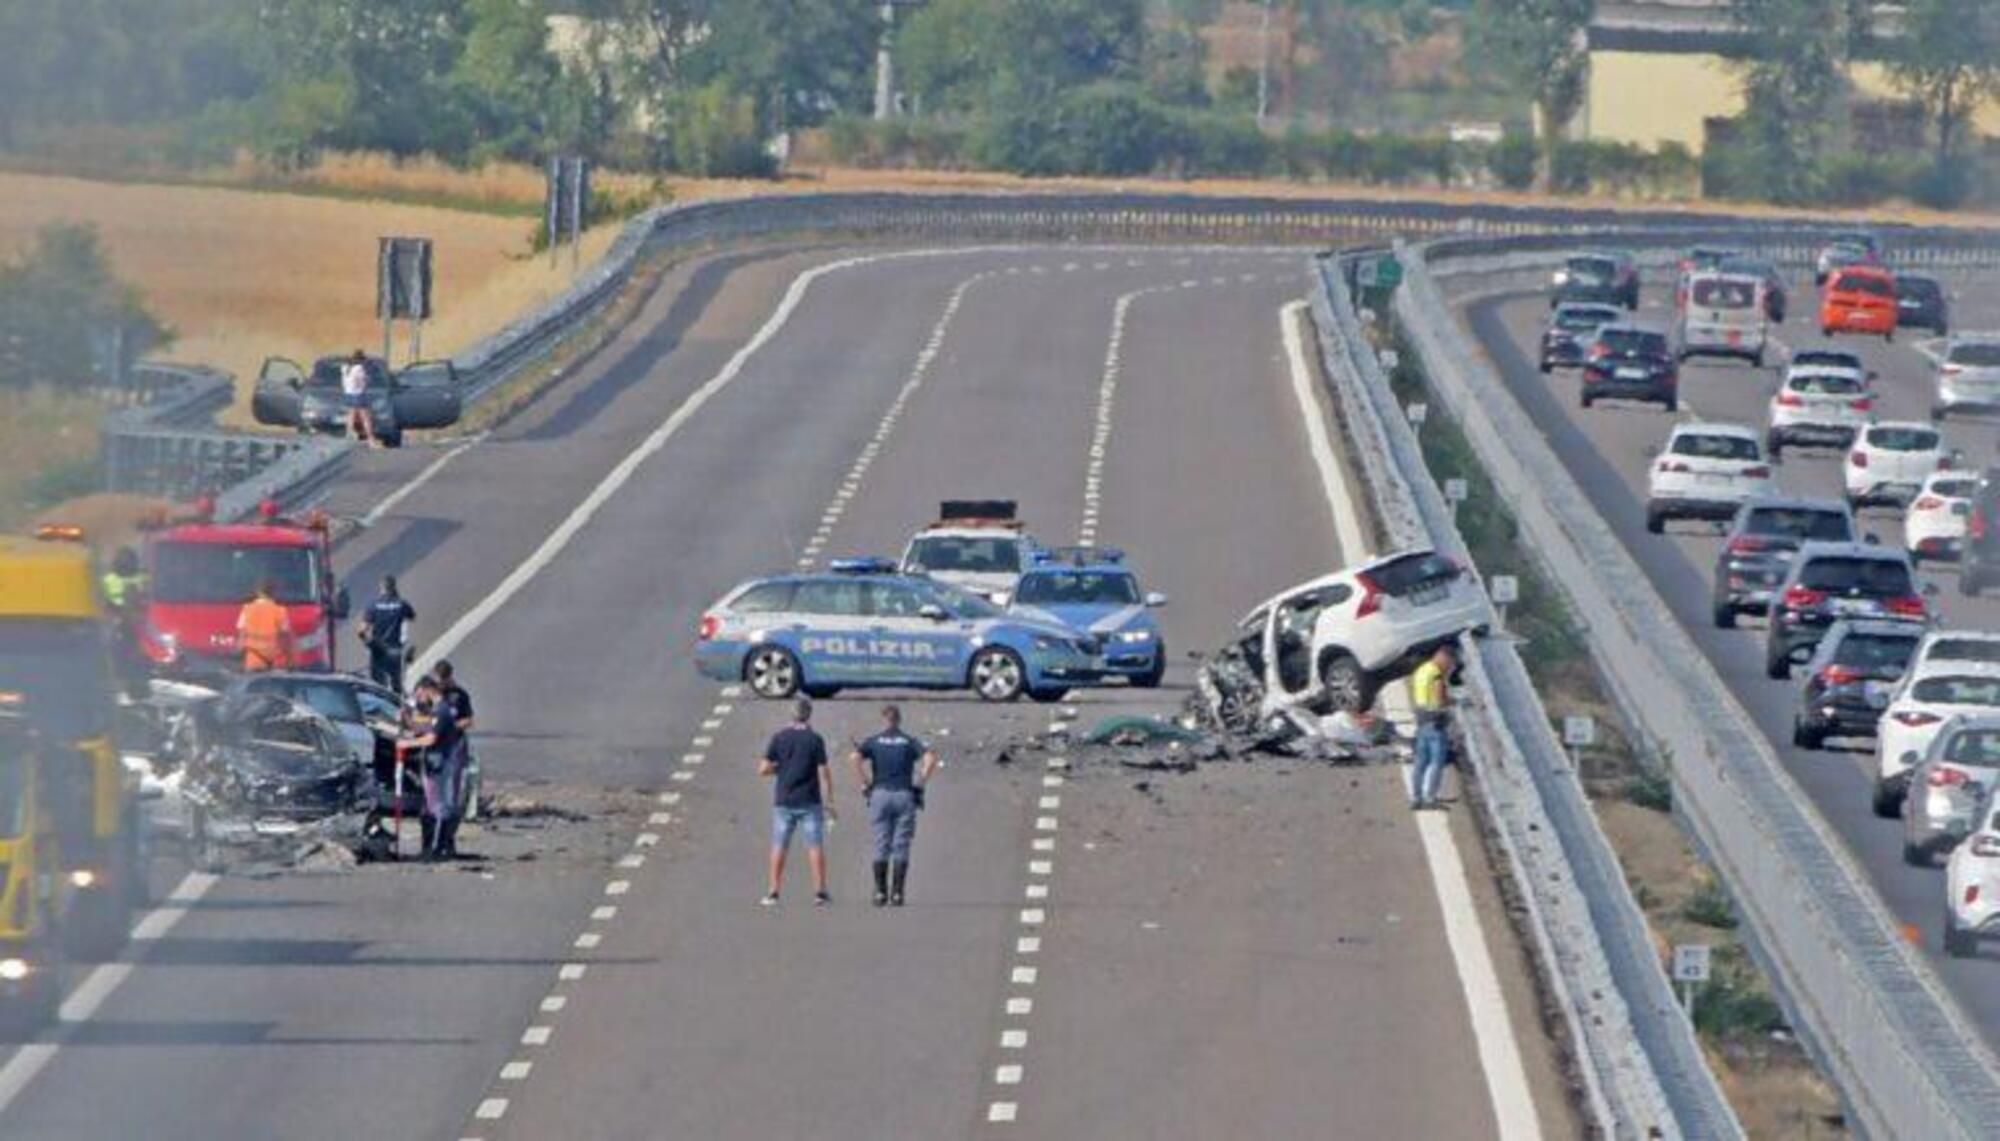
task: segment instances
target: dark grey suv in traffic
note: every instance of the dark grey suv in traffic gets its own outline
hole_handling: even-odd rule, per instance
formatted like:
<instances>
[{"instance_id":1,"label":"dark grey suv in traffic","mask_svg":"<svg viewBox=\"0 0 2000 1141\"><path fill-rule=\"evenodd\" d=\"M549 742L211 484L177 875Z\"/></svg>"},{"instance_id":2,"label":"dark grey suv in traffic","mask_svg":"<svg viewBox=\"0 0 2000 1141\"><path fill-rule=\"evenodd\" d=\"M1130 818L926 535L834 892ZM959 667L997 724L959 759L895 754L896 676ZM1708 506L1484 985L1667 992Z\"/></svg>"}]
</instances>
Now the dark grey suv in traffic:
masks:
<instances>
[{"instance_id":1,"label":"dark grey suv in traffic","mask_svg":"<svg viewBox=\"0 0 2000 1141\"><path fill-rule=\"evenodd\" d=\"M1804 542L1852 542L1856 536L1852 512L1846 503L1837 499L1770 497L1747 501L1734 517L1721 550L1714 575L1712 606L1714 624L1723 629L1733 628L1740 613L1765 613L1789 570L1793 555Z\"/></svg>"}]
</instances>

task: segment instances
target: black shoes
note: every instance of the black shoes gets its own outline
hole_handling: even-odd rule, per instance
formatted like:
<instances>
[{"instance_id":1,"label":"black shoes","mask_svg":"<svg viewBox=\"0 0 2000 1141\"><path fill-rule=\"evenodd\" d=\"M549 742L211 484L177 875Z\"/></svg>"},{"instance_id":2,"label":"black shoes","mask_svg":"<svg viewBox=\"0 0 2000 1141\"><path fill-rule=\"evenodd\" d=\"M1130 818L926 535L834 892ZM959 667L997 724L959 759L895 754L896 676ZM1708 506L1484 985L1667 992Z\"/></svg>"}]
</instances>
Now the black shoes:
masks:
<instances>
[{"instance_id":1,"label":"black shoes","mask_svg":"<svg viewBox=\"0 0 2000 1141\"><path fill-rule=\"evenodd\" d=\"M889 903L893 906L900 907L904 905L904 888L908 866L906 862L895 862L890 865L890 884Z\"/></svg>"},{"instance_id":2,"label":"black shoes","mask_svg":"<svg viewBox=\"0 0 2000 1141\"><path fill-rule=\"evenodd\" d=\"M888 901L888 888L887 884L888 866L886 862L878 861L872 865L874 888L872 899L873 905L877 907L884 906Z\"/></svg>"}]
</instances>

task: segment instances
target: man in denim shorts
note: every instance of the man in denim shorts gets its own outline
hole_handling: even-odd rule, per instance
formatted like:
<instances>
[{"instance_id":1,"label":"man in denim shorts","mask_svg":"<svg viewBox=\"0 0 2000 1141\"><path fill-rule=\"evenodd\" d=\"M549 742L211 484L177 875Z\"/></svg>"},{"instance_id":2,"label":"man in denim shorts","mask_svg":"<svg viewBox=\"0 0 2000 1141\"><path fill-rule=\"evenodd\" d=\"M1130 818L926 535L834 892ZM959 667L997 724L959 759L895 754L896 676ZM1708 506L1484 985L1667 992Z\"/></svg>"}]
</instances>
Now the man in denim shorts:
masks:
<instances>
[{"instance_id":1,"label":"man in denim shorts","mask_svg":"<svg viewBox=\"0 0 2000 1141\"><path fill-rule=\"evenodd\" d=\"M768 889L760 903L768 907L778 904L790 841L794 832L803 828L808 859L814 881L816 906L831 903L827 888L824 840L827 819L834 817L833 786L824 739L810 727L812 704L802 697L796 702L794 723L774 735L759 766L759 775L775 779Z\"/></svg>"}]
</instances>

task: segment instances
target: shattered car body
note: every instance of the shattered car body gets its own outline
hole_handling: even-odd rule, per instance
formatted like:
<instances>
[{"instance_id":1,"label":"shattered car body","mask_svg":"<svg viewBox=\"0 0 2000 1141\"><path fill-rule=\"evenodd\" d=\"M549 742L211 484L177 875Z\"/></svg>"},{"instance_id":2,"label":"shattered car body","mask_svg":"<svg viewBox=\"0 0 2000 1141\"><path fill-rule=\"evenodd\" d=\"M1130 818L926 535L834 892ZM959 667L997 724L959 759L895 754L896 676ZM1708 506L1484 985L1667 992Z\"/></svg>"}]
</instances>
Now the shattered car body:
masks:
<instances>
[{"instance_id":1,"label":"shattered car body","mask_svg":"<svg viewBox=\"0 0 2000 1141\"><path fill-rule=\"evenodd\" d=\"M192 862L207 869L221 866L231 852L284 846L319 838L359 843L368 832L379 803L376 776L334 725L306 704L270 693L237 693L190 707L179 720L163 760L177 772L181 831Z\"/></svg>"}]
</instances>

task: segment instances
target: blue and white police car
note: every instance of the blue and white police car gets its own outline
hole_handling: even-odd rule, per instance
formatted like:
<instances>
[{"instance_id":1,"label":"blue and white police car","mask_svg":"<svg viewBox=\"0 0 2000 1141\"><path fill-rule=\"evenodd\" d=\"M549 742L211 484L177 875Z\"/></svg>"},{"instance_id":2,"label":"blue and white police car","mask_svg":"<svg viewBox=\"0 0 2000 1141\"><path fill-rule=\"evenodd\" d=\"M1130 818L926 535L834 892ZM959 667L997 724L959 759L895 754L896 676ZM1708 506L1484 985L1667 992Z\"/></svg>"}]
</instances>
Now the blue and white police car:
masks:
<instances>
[{"instance_id":1,"label":"blue and white police car","mask_svg":"<svg viewBox=\"0 0 2000 1141\"><path fill-rule=\"evenodd\" d=\"M1038 550L1033 564L1020 578L1008 610L1019 617L1056 622L1101 644L1100 664L1108 676L1122 676L1135 686L1152 689L1160 684L1167 665L1166 645L1152 610L1167 604L1166 595L1142 591L1137 575L1124 564L1124 553L1115 549L1076 547Z\"/></svg>"},{"instance_id":2,"label":"blue and white police car","mask_svg":"<svg viewBox=\"0 0 2000 1141\"><path fill-rule=\"evenodd\" d=\"M974 594L924 576L901 573L893 559L834 559L827 571L756 579L734 588L702 616L695 656L698 670L709 679L745 682L760 697L782 699L799 692L820 698L850 687L970 689L985 701L1060 700L1069 688L1101 679L1095 641L1057 623L1011 614Z\"/></svg>"}]
</instances>

